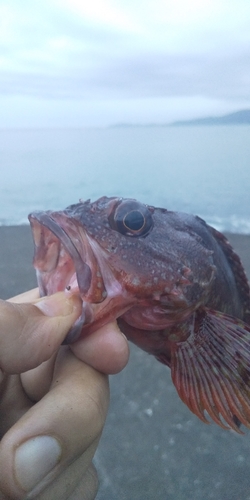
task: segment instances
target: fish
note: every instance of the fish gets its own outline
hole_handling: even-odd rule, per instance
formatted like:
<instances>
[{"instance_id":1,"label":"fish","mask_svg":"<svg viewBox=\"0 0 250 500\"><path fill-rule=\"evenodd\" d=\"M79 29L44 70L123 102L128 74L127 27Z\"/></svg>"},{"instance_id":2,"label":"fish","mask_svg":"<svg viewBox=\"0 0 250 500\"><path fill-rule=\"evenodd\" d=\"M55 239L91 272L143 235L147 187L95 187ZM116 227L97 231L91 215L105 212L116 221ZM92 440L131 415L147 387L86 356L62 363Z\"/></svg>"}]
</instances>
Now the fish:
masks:
<instances>
[{"instance_id":1,"label":"fish","mask_svg":"<svg viewBox=\"0 0 250 500\"><path fill-rule=\"evenodd\" d=\"M240 424L250 428L250 290L248 281L240 259L224 235L197 216L155 207L141 203L135 199L104 196L93 202L81 200L61 211L36 211L29 215L34 243L34 264L41 296L50 295L58 291L80 295L82 302L82 313L68 334L64 343L70 344L89 335L97 329L110 321L117 320L119 327L129 340L170 368L173 383L179 396L192 412L205 423L213 421L223 428L243 434Z\"/></svg>"}]
</instances>

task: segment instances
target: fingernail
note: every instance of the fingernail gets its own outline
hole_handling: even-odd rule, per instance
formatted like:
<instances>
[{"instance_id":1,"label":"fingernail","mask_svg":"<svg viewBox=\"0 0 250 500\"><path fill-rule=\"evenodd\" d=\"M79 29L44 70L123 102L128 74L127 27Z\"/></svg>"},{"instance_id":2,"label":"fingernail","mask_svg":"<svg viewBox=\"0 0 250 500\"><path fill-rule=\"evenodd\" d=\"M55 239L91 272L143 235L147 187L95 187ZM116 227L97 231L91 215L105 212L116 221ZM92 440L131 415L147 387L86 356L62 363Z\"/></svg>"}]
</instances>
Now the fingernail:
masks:
<instances>
[{"instance_id":1,"label":"fingernail","mask_svg":"<svg viewBox=\"0 0 250 500\"><path fill-rule=\"evenodd\" d=\"M37 302L34 305L39 309L47 316L66 316L70 315L73 311L79 304L80 298L75 295L68 296L66 297L64 292L59 292L51 296L47 296L41 299Z\"/></svg>"},{"instance_id":2,"label":"fingernail","mask_svg":"<svg viewBox=\"0 0 250 500\"><path fill-rule=\"evenodd\" d=\"M60 461L62 450L58 440L50 436L37 436L25 442L18 447L16 451L14 464L16 480L24 491L30 492Z\"/></svg>"}]
</instances>

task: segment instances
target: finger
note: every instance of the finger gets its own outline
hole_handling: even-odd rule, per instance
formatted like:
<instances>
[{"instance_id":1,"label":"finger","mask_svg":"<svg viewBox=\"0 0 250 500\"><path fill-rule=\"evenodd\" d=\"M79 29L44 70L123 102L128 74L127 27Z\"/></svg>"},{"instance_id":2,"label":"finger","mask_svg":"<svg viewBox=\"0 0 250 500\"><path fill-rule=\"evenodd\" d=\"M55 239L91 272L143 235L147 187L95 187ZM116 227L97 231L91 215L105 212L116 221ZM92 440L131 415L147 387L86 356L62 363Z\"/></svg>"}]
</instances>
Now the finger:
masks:
<instances>
[{"instance_id":1,"label":"finger","mask_svg":"<svg viewBox=\"0 0 250 500\"><path fill-rule=\"evenodd\" d=\"M7 300L10 302L17 303L31 303L38 299L39 299L39 290L38 288L34 288L34 289L27 291L21 294L15 296Z\"/></svg>"},{"instance_id":2,"label":"finger","mask_svg":"<svg viewBox=\"0 0 250 500\"><path fill-rule=\"evenodd\" d=\"M125 367L128 361L129 355L129 348L127 340L118 328L116 322L109 324L95 332L85 339L75 343L70 346L77 358L103 373L108 374L112 374L117 373ZM51 358L34 369L22 374L22 383L28 397L33 401L39 401L48 391L50 387L54 368L54 358Z\"/></svg>"},{"instance_id":3,"label":"finger","mask_svg":"<svg viewBox=\"0 0 250 500\"><path fill-rule=\"evenodd\" d=\"M85 339L79 339L78 341L71 345L72 352L79 358L96 369L106 374L114 374L120 372L127 364L129 357L129 346L126 338L119 329L116 322L113 322L103 327ZM25 302L34 301L38 293L38 289L34 289L9 300L15 302L20 301Z\"/></svg>"},{"instance_id":4,"label":"finger","mask_svg":"<svg viewBox=\"0 0 250 500\"><path fill-rule=\"evenodd\" d=\"M80 478L79 482L73 493L70 497L69 500L94 500L96 497L98 490L99 483L97 473L95 468L93 464L92 464L86 472L84 476L81 475Z\"/></svg>"},{"instance_id":5,"label":"finger","mask_svg":"<svg viewBox=\"0 0 250 500\"><path fill-rule=\"evenodd\" d=\"M33 406L32 402L25 393L22 387L19 375L10 375L12 376L5 375L2 383L1 384L0 411L0 441L3 435L14 425L21 416Z\"/></svg>"},{"instance_id":6,"label":"finger","mask_svg":"<svg viewBox=\"0 0 250 500\"><path fill-rule=\"evenodd\" d=\"M96 369L106 374L114 374L120 372L125 367L128 362L129 356L129 349L128 342L126 338L119 329L115 321L104 326L84 339L80 339L71 345L70 347L75 356Z\"/></svg>"},{"instance_id":7,"label":"finger","mask_svg":"<svg viewBox=\"0 0 250 500\"><path fill-rule=\"evenodd\" d=\"M56 364L54 378L51 390L43 399L32 407L4 436L0 445L0 482L4 494L14 499L26 498L35 498L41 491L55 480L76 459L85 453L83 472L87 470L92 460L105 420L109 400L108 381L106 377L80 361L72 354L69 348L65 347L60 350L59 358ZM32 496L27 496L32 489Z\"/></svg>"},{"instance_id":8,"label":"finger","mask_svg":"<svg viewBox=\"0 0 250 500\"><path fill-rule=\"evenodd\" d=\"M70 346L77 358L105 374L112 374L117 373L125 367L128 361L129 355L129 348L127 340L118 328L116 322L109 324L95 332L85 339L75 343ZM34 369L22 374L22 382L28 396L32 401L39 401L48 391L50 387L54 366L54 359L51 358Z\"/></svg>"},{"instance_id":9,"label":"finger","mask_svg":"<svg viewBox=\"0 0 250 500\"><path fill-rule=\"evenodd\" d=\"M75 296L66 297L62 291L52 296L41 299L34 305L30 304L17 304L0 300L0 367L7 373L19 373L26 371L39 365L45 360L49 359L58 348L62 342L70 328L79 316L81 312L81 299Z\"/></svg>"},{"instance_id":10,"label":"finger","mask_svg":"<svg viewBox=\"0 0 250 500\"><path fill-rule=\"evenodd\" d=\"M84 452L80 458L76 460L59 475L48 487L35 497L38 500L53 500L57 499L64 500L94 500L98 490L98 479L96 471L92 463L89 468L84 472L86 468L86 456Z\"/></svg>"}]
</instances>

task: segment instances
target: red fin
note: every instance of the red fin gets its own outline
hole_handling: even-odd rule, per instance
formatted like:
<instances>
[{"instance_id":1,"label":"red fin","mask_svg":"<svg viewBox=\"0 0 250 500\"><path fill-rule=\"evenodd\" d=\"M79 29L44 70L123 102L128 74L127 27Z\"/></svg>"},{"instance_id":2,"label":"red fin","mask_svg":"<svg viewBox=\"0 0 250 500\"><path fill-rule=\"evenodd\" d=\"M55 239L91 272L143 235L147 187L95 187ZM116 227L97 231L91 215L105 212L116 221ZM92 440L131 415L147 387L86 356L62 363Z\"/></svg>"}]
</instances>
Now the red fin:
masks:
<instances>
[{"instance_id":1,"label":"red fin","mask_svg":"<svg viewBox=\"0 0 250 500\"><path fill-rule=\"evenodd\" d=\"M216 311L200 308L194 315L194 321L190 328L190 335L186 341L172 344L171 355L171 370L173 382L180 397L190 409L194 413L204 422L208 422L204 414L205 410L216 423L226 429L233 429L242 434L236 423L237 419L250 429L250 326L240 320ZM228 426L222 423L221 416Z\"/></svg>"},{"instance_id":2,"label":"red fin","mask_svg":"<svg viewBox=\"0 0 250 500\"><path fill-rule=\"evenodd\" d=\"M210 226L208 226L214 237L220 245L226 257L229 262L234 275L237 286L241 299L244 309L244 319L247 323L250 322L250 289L247 277L240 258L234 250L231 245L227 238L221 233L214 228Z\"/></svg>"}]
</instances>

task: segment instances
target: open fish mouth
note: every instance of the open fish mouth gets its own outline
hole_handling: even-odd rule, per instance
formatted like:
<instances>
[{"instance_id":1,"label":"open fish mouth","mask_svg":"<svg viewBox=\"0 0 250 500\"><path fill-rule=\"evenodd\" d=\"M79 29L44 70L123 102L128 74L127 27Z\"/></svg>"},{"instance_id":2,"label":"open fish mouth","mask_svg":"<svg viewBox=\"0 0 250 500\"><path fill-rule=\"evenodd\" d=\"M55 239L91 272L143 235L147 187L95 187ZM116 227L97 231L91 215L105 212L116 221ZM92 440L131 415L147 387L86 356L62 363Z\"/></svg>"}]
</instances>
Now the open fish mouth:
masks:
<instances>
[{"instance_id":1,"label":"open fish mouth","mask_svg":"<svg viewBox=\"0 0 250 500\"><path fill-rule=\"evenodd\" d=\"M80 295L83 302L81 315L68 334L64 343L70 343L76 341L82 332L88 334L104 324L115 319L131 306L131 297L129 297L115 277L113 272L101 247L88 234L80 223L63 212L48 212L33 212L29 217L33 235L35 250L33 263L36 270L38 285L41 296L50 295L59 291L64 291Z\"/></svg>"},{"instance_id":2,"label":"open fish mouth","mask_svg":"<svg viewBox=\"0 0 250 500\"><path fill-rule=\"evenodd\" d=\"M100 302L106 297L106 293L101 270L96 257L91 247L90 241L86 231L75 222L64 214L59 212L55 213L51 212L34 212L29 217L30 222L32 229L35 248L34 265L37 271L38 283L41 295L50 295L58 291L69 290L73 293L79 293L82 299L93 303Z\"/></svg>"},{"instance_id":3,"label":"open fish mouth","mask_svg":"<svg viewBox=\"0 0 250 500\"><path fill-rule=\"evenodd\" d=\"M90 244L87 234L81 226L74 221L68 219L64 213L36 212L29 216L35 246L34 263L36 270L40 295L50 295L56 292L66 290L70 293L75 293L80 295L83 301L82 312L80 316L68 333L64 342L67 344L76 341L79 337L84 327L92 322L96 315L92 305L104 301L107 295L99 265Z\"/></svg>"}]
</instances>

